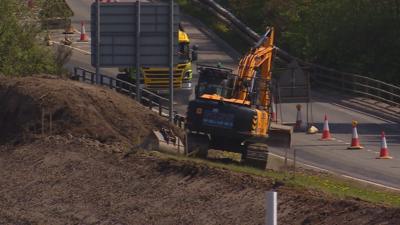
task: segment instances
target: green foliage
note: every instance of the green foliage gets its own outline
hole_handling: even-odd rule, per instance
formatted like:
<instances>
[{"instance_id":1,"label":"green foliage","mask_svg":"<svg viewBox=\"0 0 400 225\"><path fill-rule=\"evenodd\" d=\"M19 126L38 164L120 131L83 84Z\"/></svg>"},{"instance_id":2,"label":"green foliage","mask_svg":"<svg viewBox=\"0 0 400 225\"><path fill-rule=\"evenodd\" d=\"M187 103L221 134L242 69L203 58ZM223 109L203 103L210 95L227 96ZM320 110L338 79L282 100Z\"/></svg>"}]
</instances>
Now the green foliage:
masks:
<instances>
[{"instance_id":1,"label":"green foliage","mask_svg":"<svg viewBox=\"0 0 400 225\"><path fill-rule=\"evenodd\" d=\"M378 79L400 84L400 53L400 5L400 0L317 0L219 0L219 2L228 8L243 21L261 34L266 25L274 25L278 31L278 45L295 55L308 61L345 71L357 73L374 77Z\"/></svg>"},{"instance_id":2,"label":"green foliage","mask_svg":"<svg viewBox=\"0 0 400 225\"><path fill-rule=\"evenodd\" d=\"M59 17L60 18L67 18L73 16L73 12L70 10L65 1L66 0L42 0L41 6L40 17L42 19L55 18Z\"/></svg>"},{"instance_id":3,"label":"green foliage","mask_svg":"<svg viewBox=\"0 0 400 225\"><path fill-rule=\"evenodd\" d=\"M0 0L0 74L7 75L16 75L21 76L42 73L47 73L56 74L61 72L62 64L60 64L60 59L57 63L57 55L50 49L48 49L39 44L40 29L36 26L37 21L34 15L27 9L26 5L14 0Z\"/></svg>"},{"instance_id":4,"label":"green foliage","mask_svg":"<svg viewBox=\"0 0 400 225\"><path fill-rule=\"evenodd\" d=\"M224 40L231 46L239 52L244 53L248 51L251 46L246 44L241 37L238 36L237 33L224 23L220 22L216 16L207 10L204 10L198 2L194 0L178 0L176 1L180 6L184 13L196 18L202 22L206 26L215 32L218 36Z\"/></svg>"}]
</instances>

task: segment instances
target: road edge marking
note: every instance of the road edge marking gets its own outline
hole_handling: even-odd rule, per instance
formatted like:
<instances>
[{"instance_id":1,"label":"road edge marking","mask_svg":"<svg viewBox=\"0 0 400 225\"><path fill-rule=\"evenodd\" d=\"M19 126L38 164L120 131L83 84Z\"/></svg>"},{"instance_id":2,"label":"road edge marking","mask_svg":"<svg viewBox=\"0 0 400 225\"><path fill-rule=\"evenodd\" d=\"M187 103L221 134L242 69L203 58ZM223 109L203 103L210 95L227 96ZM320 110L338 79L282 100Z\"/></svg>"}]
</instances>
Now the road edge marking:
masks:
<instances>
[{"instance_id":1,"label":"road edge marking","mask_svg":"<svg viewBox=\"0 0 400 225\"><path fill-rule=\"evenodd\" d=\"M83 53L87 55L91 55L91 52L80 49L72 46L64 45L60 43L53 41L50 42L57 45L58 45L67 47L77 51Z\"/></svg>"},{"instance_id":2,"label":"road edge marking","mask_svg":"<svg viewBox=\"0 0 400 225\"><path fill-rule=\"evenodd\" d=\"M328 172L332 174L341 176L345 178L355 180L364 183L392 190L400 192L400 188L393 187L367 180L350 176L345 174L339 173L329 170L321 168L317 166L316 166L301 162L297 162L307 167L313 168L321 171ZM277 157L281 159L285 159L283 156L278 155L274 153L269 152L270 155ZM289 158L286 160L291 161L293 161L293 159L289 159Z\"/></svg>"}]
</instances>

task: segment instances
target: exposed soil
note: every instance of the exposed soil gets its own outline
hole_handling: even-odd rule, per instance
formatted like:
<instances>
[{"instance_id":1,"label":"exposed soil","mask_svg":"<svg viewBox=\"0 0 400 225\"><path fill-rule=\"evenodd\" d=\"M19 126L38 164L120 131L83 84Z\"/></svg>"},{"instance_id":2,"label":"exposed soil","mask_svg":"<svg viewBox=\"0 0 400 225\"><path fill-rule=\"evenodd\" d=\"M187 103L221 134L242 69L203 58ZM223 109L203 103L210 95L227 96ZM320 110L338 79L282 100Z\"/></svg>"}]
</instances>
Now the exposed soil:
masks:
<instances>
[{"instance_id":1,"label":"exposed soil","mask_svg":"<svg viewBox=\"0 0 400 225\"><path fill-rule=\"evenodd\" d=\"M264 193L272 187L272 181L218 169L212 169L207 166L162 159L137 153L124 158L112 153L113 147L82 139L68 139L55 136L44 140L37 141L29 145L0 150L0 224L172 224L214 224L218 225L247 224L264 224ZM354 200L336 200L319 193L295 190L282 186L279 191L279 224L324 224L328 225L341 224L391 224L395 225L400 224L400 210L371 204Z\"/></svg>"},{"instance_id":2,"label":"exposed soil","mask_svg":"<svg viewBox=\"0 0 400 225\"><path fill-rule=\"evenodd\" d=\"M151 129L168 124L161 118L141 106L135 104L128 98L111 91L75 82L56 79L42 78L2 79L0 81L0 115L2 142L0 146L0 224L108 224L208 224L224 225L241 224L264 224L265 211L264 207L265 191L271 189L273 184L272 180L210 168L205 165L162 159L145 153L137 152L126 157L120 153L137 135L147 136ZM304 191L283 186L279 188L279 224L295 225L312 224L340 225L345 224L396 225L400 224L400 209L376 205L354 199L344 200L336 199L314 191ZM41 107L45 107L47 112L53 112L53 134L40 137L32 127L41 124ZM7 129L11 129L12 133L6 133Z\"/></svg>"},{"instance_id":3,"label":"exposed soil","mask_svg":"<svg viewBox=\"0 0 400 225\"><path fill-rule=\"evenodd\" d=\"M85 137L94 139L104 143L122 143L126 145L136 144L148 139L152 130L170 126L167 121L134 101L111 90L73 81L60 79L48 76L12 79L1 77L0 82L0 143L7 143L11 141L16 144L26 142L40 134L51 135L71 135L77 137Z\"/></svg>"}]
</instances>

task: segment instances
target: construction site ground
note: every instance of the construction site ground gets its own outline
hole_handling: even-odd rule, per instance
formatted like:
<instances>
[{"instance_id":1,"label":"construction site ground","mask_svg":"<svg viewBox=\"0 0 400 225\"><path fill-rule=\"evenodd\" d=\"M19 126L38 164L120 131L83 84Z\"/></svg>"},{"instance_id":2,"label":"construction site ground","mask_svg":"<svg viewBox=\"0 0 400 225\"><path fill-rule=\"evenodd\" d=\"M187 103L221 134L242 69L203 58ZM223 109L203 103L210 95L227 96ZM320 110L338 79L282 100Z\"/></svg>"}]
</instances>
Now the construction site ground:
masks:
<instances>
[{"instance_id":1,"label":"construction site ground","mask_svg":"<svg viewBox=\"0 0 400 225\"><path fill-rule=\"evenodd\" d=\"M0 78L0 224L186 224L264 224L265 208L265 192L274 187L274 180L212 167L206 164L177 160L160 156L148 152L154 141L151 130L172 127L167 121L128 98L110 90L81 83L47 76L25 78ZM293 187L284 184L277 189L279 197L279 224L350 224L393 225L400 224L400 209L379 204L366 202L359 199L338 198L328 194L313 190Z\"/></svg>"}]
</instances>

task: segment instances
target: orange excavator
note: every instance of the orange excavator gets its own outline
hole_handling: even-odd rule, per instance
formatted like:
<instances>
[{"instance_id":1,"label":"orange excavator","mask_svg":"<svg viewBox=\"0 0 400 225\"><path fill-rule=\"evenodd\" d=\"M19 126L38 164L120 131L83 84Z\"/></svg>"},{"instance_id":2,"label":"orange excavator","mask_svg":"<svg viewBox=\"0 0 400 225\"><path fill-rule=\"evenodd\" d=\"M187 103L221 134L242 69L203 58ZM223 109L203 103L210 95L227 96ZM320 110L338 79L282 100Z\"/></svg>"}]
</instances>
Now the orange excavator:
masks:
<instances>
[{"instance_id":1,"label":"orange excavator","mask_svg":"<svg viewBox=\"0 0 400 225\"><path fill-rule=\"evenodd\" d=\"M199 79L195 91L196 96L195 100L189 102L186 118L186 123L188 142L188 152L199 157L207 157L208 149L214 149L240 153L242 161L249 165L265 168L268 160L268 147L271 142L286 142L276 144L284 146L290 146L292 130L285 127L271 128L271 95L272 66L274 54L274 28L267 28L266 32L252 49L240 60L237 75L232 73L230 69L208 66L199 66ZM273 134L279 134L280 138L273 138Z\"/></svg>"}]
</instances>

